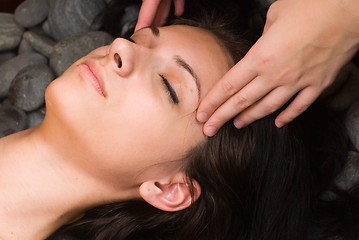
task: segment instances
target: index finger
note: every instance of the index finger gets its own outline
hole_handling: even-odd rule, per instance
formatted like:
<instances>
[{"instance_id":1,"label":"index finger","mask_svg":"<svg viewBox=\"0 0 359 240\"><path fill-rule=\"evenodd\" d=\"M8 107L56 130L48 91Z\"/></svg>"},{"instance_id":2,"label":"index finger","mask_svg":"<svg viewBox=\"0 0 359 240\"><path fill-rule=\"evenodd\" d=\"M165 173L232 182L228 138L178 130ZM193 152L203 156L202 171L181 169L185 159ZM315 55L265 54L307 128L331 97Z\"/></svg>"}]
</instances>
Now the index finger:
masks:
<instances>
[{"instance_id":1,"label":"index finger","mask_svg":"<svg viewBox=\"0 0 359 240\"><path fill-rule=\"evenodd\" d=\"M201 122L206 122L215 111L218 108L232 96L236 93L257 76L257 73L246 66L247 65L243 58L240 62L239 62L226 73L215 85L206 95L201 102L197 111L197 120Z\"/></svg>"},{"instance_id":2,"label":"index finger","mask_svg":"<svg viewBox=\"0 0 359 240\"><path fill-rule=\"evenodd\" d=\"M185 0L174 0L175 12L175 16L181 16L183 13L184 12Z\"/></svg>"},{"instance_id":3,"label":"index finger","mask_svg":"<svg viewBox=\"0 0 359 240\"><path fill-rule=\"evenodd\" d=\"M158 8L161 1L162 0L143 0L143 2L141 6L137 23L135 27L135 32L140 29L150 26L153 22L155 18L157 11Z\"/></svg>"}]
</instances>

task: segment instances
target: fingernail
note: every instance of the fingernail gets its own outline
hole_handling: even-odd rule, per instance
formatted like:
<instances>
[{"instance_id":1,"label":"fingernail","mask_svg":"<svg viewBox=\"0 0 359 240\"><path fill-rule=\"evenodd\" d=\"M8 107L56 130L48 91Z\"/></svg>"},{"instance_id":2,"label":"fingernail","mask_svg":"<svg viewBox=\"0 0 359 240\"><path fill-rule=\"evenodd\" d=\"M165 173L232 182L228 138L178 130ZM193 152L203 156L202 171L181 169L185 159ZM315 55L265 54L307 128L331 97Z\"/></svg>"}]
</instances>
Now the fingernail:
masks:
<instances>
[{"instance_id":1,"label":"fingernail","mask_svg":"<svg viewBox=\"0 0 359 240\"><path fill-rule=\"evenodd\" d=\"M208 126L207 128L206 126L205 132L207 136L211 136L210 137L215 135L217 131L217 128L216 128L212 126Z\"/></svg>"},{"instance_id":2,"label":"fingernail","mask_svg":"<svg viewBox=\"0 0 359 240\"><path fill-rule=\"evenodd\" d=\"M200 122L206 122L208 120L208 116L205 112L201 112L197 114L197 120Z\"/></svg>"},{"instance_id":3,"label":"fingernail","mask_svg":"<svg viewBox=\"0 0 359 240\"><path fill-rule=\"evenodd\" d=\"M239 129L245 127L246 124L244 122L240 120L235 120L234 123L235 127Z\"/></svg>"},{"instance_id":4,"label":"fingernail","mask_svg":"<svg viewBox=\"0 0 359 240\"><path fill-rule=\"evenodd\" d=\"M284 125L284 123L282 122L276 122L276 126L279 128L283 127Z\"/></svg>"}]
</instances>

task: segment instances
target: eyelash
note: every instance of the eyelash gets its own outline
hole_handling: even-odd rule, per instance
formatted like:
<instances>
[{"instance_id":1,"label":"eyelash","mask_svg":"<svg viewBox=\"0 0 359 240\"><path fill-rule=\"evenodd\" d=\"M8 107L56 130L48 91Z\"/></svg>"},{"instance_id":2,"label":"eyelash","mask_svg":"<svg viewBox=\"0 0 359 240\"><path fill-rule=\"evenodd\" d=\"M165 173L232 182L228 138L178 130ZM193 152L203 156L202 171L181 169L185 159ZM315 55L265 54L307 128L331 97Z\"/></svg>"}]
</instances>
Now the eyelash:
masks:
<instances>
[{"instance_id":1,"label":"eyelash","mask_svg":"<svg viewBox=\"0 0 359 240\"><path fill-rule=\"evenodd\" d=\"M169 97L173 104L178 105L179 101L178 97L175 91L172 86L171 86L169 82L164 76L165 75L160 75L161 79L162 79L163 83L165 86Z\"/></svg>"}]
</instances>

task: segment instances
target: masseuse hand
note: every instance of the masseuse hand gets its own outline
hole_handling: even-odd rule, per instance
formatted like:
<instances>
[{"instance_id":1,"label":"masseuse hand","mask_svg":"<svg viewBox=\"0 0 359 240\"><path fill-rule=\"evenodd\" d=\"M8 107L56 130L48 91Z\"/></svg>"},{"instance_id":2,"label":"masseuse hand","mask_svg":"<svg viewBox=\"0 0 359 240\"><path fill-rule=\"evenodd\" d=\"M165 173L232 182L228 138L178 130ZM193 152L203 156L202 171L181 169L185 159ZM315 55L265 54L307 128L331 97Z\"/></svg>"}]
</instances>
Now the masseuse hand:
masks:
<instances>
[{"instance_id":1,"label":"masseuse hand","mask_svg":"<svg viewBox=\"0 0 359 240\"><path fill-rule=\"evenodd\" d=\"M143 0L140 11L137 24L136 23L135 31L148 26L152 25L156 26L160 26L164 24L168 16L170 9L172 1L170 0ZM175 15L178 16L183 15L185 0L173 0L175 8Z\"/></svg>"},{"instance_id":2,"label":"masseuse hand","mask_svg":"<svg viewBox=\"0 0 359 240\"><path fill-rule=\"evenodd\" d=\"M204 126L204 133L209 136L214 135L221 126L227 121L240 113L234 120L235 126L239 128L244 126L273 112L278 109L294 96L296 97L285 110L279 114L275 121L276 126L280 127L293 120L310 106L326 87L332 83L341 67L352 58L358 48L359 30L359 0L279 0L271 6L267 16L267 20L262 36L242 60L238 63L216 84L202 101L197 112L197 119L202 122L206 122Z\"/></svg>"}]
</instances>

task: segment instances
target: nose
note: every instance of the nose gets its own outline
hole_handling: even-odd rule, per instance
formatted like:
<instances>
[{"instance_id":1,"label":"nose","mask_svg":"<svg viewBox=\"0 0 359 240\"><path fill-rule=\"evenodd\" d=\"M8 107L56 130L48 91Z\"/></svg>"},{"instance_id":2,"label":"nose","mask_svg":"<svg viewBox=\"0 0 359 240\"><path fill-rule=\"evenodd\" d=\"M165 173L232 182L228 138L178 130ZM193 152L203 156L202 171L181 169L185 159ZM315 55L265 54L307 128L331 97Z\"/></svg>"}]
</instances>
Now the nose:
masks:
<instances>
[{"instance_id":1,"label":"nose","mask_svg":"<svg viewBox=\"0 0 359 240\"><path fill-rule=\"evenodd\" d=\"M121 38L116 38L110 46L108 57L111 64L115 72L122 77L124 77L128 76L132 73L134 69L135 59L135 44L125 39Z\"/></svg>"}]
</instances>

